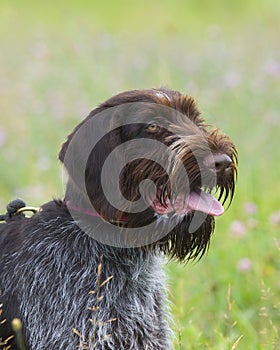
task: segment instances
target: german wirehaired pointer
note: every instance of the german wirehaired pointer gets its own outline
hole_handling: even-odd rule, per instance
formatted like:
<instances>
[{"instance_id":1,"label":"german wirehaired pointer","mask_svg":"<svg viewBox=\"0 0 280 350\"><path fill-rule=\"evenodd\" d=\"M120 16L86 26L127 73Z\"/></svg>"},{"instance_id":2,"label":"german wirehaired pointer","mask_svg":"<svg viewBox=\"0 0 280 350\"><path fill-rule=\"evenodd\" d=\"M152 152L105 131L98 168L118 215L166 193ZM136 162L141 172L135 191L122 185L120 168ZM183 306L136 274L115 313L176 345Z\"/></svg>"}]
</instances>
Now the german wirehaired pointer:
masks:
<instances>
[{"instance_id":1,"label":"german wirehaired pointer","mask_svg":"<svg viewBox=\"0 0 280 350\"><path fill-rule=\"evenodd\" d=\"M165 350L173 349L166 302L166 286L163 270L164 256L182 262L199 258L206 252L214 226L214 217L223 215L226 199L230 205L234 193L237 171L237 152L234 144L228 136L204 123L193 99L178 92L165 89L124 92L111 98L96 108L74 130L68 137L59 154L59 159L63 163L68 175L64 200L55 200L43 205L31 218L22 213L26 208L13 212L8 212L0 226L0 349L24 349L41 350L92 349L99 350ZM22 324L21 337L15 337L11 324L13 319L20 319Z\"/></svg>"}]
</instances>

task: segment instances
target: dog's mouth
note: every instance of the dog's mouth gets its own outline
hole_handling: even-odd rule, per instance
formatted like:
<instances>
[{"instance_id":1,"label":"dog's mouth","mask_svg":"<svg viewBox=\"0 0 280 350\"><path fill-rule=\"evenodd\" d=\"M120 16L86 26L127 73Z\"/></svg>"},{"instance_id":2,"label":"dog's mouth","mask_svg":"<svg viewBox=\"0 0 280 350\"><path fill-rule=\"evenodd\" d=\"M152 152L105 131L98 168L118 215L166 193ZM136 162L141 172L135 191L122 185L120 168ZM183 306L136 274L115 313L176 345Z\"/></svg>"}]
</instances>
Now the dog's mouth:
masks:
<instances>
[{"instance_id":1,"label":"dog's mouth","mask_svg":"<svg viewBox=\"0 0 280 350\"><path fill-rule=\"evenodd\" d=\"M186 195L180 194L174 199L171 201L169 197L161 198L161 191L158 191L156 197L150 204L151 208L159 215L163 215L171 213L174 213L178 215L186 215L193 211L199 211L211 216L221 216L224 212L224 208L222 204L209 192L200 189L193 191Z\"/></svg>"}]
</instances>

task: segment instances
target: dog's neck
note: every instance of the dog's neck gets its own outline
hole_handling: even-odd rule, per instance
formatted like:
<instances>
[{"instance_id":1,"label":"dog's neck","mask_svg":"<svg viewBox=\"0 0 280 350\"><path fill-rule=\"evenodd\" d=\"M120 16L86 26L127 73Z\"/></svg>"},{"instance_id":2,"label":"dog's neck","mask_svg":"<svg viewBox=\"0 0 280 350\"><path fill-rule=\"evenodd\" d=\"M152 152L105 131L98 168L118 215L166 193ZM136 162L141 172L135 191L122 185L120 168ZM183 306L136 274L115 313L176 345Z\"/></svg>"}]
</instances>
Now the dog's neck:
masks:
<instances>
[{"instance_id":1,"label":"dog's neck","mask_svg":"<svg viewBox=\"0 0 280 350\"><path fill-rule=\"evenodd\" d=\"M67 185L65 196L65 203L70 213L85 215L90 217L94 217L99 218L106 222L114 224L118 226L124 226L127 221L127 216L123 215L116 217L113 215L109 215L101 213L93 205L89 200L88 196L84 193L70 180Z\"/></svg>"}]
</instances>

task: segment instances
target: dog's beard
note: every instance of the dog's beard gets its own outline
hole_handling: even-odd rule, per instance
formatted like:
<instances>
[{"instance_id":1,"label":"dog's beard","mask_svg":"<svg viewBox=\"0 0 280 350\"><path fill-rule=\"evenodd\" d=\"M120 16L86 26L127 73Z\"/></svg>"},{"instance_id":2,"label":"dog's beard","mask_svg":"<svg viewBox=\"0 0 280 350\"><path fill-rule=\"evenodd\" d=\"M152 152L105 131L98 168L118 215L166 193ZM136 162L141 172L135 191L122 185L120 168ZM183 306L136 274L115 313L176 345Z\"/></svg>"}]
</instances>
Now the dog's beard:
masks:
<instances>
[{"instance_id":1,"label":"dog's beard","mask_svg":"<svg viewBox=\"0 0 280 350\"><path fill-rule=\"evenodd\" d=\"M131 220L130 224L134 227L138 225L142 225L145 221L147 226L152 221L156 221L156 229L148 234L152 235L150 238L154 243L151 244L144 247L144 249L148 249L157 253L162 252L171 260L176 260L182 262L186 262L190 260L200 259L206 252L209 246L211 236L214 231L215 225L215 221L213 216L207 215L205 218L205 214L201 212L190 212L186 215L180 215L172 213L161 215L156 214L150 209L145 212L135 215ZM201 222L194 230L194 221ZM162 236L162 232L164 230L168 232L163 238Z\"/></svg>"},{"instance_id":2,"label":"dog's beard","mask_svg":"<svg viewBox=\"0 0 280 350\"><path fill-rule=\"evenodd\" d=\"M165 237L158 241L156 245L158 249L166 254L170 259L174 259L179 261L184 262L191 260L200 259L204 255L207 250L209 246L211 236L214 231L215 225L215 221L213 217L209 215L205 218L203 216L203 223L196 230L192 232L191 225L193 221L194 213L193 211L187 215L181 218L175 217L172 219L177 220L181 220L170 233ZM196 215L203 215L203 213L196 212Z\"/></svg>"}]
</instances>

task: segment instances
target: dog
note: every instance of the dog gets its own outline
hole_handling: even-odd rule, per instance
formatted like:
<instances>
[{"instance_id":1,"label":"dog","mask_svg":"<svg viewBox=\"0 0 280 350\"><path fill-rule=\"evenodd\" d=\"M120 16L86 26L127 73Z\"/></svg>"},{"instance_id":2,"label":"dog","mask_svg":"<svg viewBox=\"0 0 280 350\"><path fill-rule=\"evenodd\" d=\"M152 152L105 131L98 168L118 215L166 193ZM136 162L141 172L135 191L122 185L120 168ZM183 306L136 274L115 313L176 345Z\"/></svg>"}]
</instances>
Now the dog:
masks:
<instances>
[{"instance_id":1,"label":"dog","mask_svg":"<svg viewBox=\"0 0 280 350\"><path fill-rule=\"evenodd\" d=\"M7 214L5 223L0 224L0 281L2 316L0 327L0 349L22 349L18 343L11 325L13 319L20 319L22 324L21 336L26 349L35 350L51 349L132 350L173 350L169 311L166 302L167 286L162 268L166 258L183 262L201 258L207 250L214 228L215 217L223 214L226 201L230 206L235 190L237 171L237 150L230 138L219 130L206 124L199 111L193 98L175 91L163 88L157 89L127 91L112 97L93 110L73 131L62 146L59 157L65 168L68 176L64 199L47 202L32 217L24 217L23 210Z\"/></svg>"}]
</instances>

